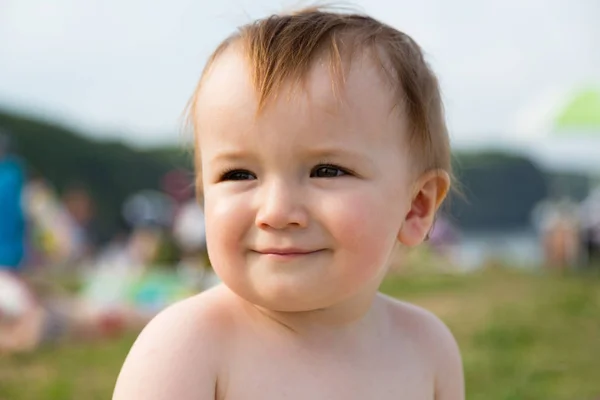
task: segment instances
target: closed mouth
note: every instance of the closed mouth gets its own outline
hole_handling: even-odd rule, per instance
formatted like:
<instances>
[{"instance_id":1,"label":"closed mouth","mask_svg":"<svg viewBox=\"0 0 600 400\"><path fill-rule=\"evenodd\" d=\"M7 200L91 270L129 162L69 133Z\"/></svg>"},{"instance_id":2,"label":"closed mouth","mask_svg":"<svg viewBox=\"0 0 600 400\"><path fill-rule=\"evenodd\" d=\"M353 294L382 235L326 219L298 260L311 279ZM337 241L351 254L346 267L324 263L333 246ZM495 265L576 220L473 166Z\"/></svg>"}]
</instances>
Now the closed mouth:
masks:
<instances>
[{"instance_id":1,"label":"closed mouth","mask_svg":"<svg viewBox=\"0 0 600 400\"><path fill-rule=\"evenodd\" d=\"M263 255L267 255L284 257L286 256L290 257L297 256L309 255L317 253L324 249L313 250L293 249L265 249L263 250L255 250L256 253Z\"/></svg>"}]
</instances>

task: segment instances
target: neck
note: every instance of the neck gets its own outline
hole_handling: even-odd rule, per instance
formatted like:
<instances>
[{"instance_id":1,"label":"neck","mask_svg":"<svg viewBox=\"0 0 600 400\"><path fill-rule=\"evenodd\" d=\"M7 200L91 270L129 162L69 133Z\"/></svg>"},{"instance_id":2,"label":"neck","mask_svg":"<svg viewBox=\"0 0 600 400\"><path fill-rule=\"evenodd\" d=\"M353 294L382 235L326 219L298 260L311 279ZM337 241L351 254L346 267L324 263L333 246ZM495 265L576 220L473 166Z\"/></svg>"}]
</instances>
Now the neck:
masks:
<instances>
[{"instance_id":1,"label":"neck","mask_svg":"<svg viewBox=\"0 0 600 400\"><path fill-rule=\"evenodd\" d=\"M339 338L340 333L361 332L366 329L371 329L377 324L373 323L378 319L379 303L377 296L377 291L364 292L326 308L295 312L285 312L267 309L254 304L245 303L257 322L278 326L280 330L294 336L306 338Z\"/></svg>"}]
</instances>

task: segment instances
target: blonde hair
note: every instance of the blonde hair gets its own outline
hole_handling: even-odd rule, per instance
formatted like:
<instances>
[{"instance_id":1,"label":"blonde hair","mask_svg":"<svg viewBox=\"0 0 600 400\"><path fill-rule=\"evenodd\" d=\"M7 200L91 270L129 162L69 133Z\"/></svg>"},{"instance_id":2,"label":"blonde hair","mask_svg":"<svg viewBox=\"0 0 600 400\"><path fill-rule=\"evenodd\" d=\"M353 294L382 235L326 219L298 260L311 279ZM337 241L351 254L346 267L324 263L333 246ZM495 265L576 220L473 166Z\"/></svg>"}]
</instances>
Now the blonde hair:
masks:
<instances>
[{"instance_id":1,"label":"blonde hair","mask_svg":"<svg viewBox=\"0 0 600 400\"><path fill-rule=\"evenodd\" d=\"M336 12L317 8L307 8L294 13L274 15L240 27L238 31L223 41L211 55L203 71L197 87L188 105L187 112L188 121L197 136L198 128L194 116L203 79L220 54L233 45L238 45L248 62L252 80L258 95L259 112L265 103L275 95L285 83L301 81L306 77L316 58L324 52L329 56L334 88L343 79L342 60L351 60L357 50L369 50L395 89L397 101L394 107L400 107L408 121L408 139L411 146L411 153L421 172L442 169L451 174L451 160L449 139L445 121L442 101L437 78L425 60L421 48L410 36L366 15ZM200 160L198 143L195 139L195 161L198 178L197 183L198 196L201 200Z\"/></svg>"}]
</instances>

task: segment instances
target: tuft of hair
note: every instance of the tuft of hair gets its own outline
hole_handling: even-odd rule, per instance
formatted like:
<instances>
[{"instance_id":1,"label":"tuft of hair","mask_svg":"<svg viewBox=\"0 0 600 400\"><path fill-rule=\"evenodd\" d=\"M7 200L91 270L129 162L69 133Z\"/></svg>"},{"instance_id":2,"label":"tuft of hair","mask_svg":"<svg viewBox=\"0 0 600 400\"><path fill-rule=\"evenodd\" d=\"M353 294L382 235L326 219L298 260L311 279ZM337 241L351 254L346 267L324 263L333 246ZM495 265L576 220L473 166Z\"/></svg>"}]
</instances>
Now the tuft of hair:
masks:
<instances>
[{"instance_id":1,"label":"tuft of hair","mask_svg":"<svg viewBox=\"0 0 600 400\"><path fill-rule=\"evenodd\" d=\"M219 45L210 57L203 71L197 87L187 107L187 120L196 135L199 131L194 118L197 95L201 89L203 80L219 55L232 46L241 51L246 58L257 95L260 112L268 101L276 97L285 83L302 83L317 58L323 55L328 57L334 91L344 83L344 67L350 63L357 52L368 52L378 64L383 74L395 90L397 102L393 106L404 114L408 122L408 132L398 134L407 134L417 172L443 169L452 176L450 144L445 119L442 99L437 78L425 59L422 49L410 36L367 15L355 12L318 7L308 7L291 13L272 15L242 26ZM196 169L200 171L199 152L196 148Z\"/></svg>"}]
</instances>

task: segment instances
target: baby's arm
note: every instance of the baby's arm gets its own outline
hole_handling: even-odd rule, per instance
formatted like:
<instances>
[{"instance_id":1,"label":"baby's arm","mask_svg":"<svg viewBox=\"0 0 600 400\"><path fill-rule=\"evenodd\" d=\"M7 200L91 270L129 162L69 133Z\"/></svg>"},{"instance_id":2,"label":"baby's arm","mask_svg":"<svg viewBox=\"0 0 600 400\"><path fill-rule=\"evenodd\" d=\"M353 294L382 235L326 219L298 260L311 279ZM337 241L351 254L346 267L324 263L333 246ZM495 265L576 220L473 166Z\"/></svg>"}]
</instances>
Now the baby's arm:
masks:
<instances>
[{"instance_id":1,"label":"baby's arm","mask_svg":"<svg viewBox=\"0 0 600 400\"><path fill-rule=\"evenodd\" d=\"M214 400L215 396L219 348L216 331L210 317L212 312L191 299L175 305L166 310L153 319L143 331L132 348L119 375L112 400L168 400L177 399Z\"/></svg>"}]
</instances>

